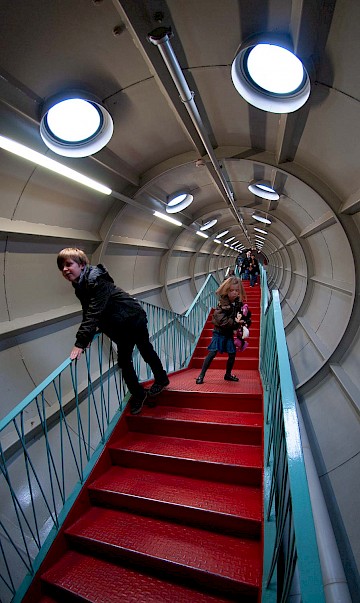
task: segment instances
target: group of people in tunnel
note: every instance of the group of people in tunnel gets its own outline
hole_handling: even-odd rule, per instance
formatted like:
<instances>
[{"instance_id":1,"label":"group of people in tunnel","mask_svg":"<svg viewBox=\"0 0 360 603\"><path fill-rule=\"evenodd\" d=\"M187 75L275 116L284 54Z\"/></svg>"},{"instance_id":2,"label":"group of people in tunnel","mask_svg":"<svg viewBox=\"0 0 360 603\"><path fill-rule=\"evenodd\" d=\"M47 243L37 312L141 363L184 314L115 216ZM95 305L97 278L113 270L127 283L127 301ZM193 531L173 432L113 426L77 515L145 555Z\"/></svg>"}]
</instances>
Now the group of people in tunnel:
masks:
<instances>
[{"instance_id":1,"label":"group of people in tunnel","mask_svg":"<svg viewBox=\"0 0 360 603\"><path fill-rule=\"evenodd\" d=\"M84 251L78 248L65 248L57 255L57 266L66 280L72 284L75 294L82 306L82 321L76 334L75 343L70 353L70 360L77 360L91 343L93 338L97 332L103 332L117 345L118 366L130 393L130 414L139 414L145 403L153 405L152 399L159 394L169 383L169 378L150 340L147 323L147 316L140 303L128 293L116 285L105 267L101 263L93 267ZM207 370L217 353L227 353L228 357L224 379L228 381L239 381L238 377L232 374L237 349L243 352L247 346L248 329L251 324L251 312L246 301L246 293L240 277L230 274L216 291L219 300L212 317L214 328L212 338L200 373L196 380L196 384L202 384ZM135 345L153 373L154 381L150 388L144 388L140 382L133 365L132 356ZM252 262L250 250L243 262L249 267ZM245 275L245 269L240 274Z\"/></svg>"}]
</instances>

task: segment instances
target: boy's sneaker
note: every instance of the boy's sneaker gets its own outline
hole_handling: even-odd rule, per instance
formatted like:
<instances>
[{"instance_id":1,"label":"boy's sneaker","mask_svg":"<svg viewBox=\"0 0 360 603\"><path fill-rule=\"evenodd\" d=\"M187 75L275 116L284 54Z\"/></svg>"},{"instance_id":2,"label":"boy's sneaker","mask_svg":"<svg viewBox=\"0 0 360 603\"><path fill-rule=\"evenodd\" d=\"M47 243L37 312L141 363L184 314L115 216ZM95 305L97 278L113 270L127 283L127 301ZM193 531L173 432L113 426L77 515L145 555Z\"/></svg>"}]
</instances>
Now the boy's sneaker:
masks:
<instances>
[{"instance_id":1,"label":"boy's sneaker","mask_svg":"<svg viewBox=\"0 0 360 603\"><path fill-rule=\"evenodd\" d=\"M150 397L154 397L161 393L161 392L165 387L169 385L170 382L168 378L165 378L167 379L160 383L156 383L156 382L152 385L148 391L149 398Z\"/></svg>"},{"instance_id":2,"label":"boy's sneaker","mask_svg":"<svg viewBox=\"0 0 360 603\"><path fill-rule=\"evenodd\" d=\"M136 415L140 413L146 400L147 396L147 392L146 390L143 399L135 398L133 395L130 400L130 414L132 415Z\"/></svg>"}]
</instances>

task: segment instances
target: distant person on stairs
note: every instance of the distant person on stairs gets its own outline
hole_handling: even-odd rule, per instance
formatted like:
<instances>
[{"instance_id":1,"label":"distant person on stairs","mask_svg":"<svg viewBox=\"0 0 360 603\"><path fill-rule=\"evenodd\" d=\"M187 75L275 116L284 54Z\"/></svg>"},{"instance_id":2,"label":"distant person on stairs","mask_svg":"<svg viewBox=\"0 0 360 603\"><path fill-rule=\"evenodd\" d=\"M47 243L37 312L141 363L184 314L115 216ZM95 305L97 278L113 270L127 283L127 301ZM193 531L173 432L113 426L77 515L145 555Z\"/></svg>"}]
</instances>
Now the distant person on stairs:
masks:
<instances>
[{"instance_id":1,"label":"distant person on stairs","mask_svg":"<svg viewBox=\"0 0 360 603\"><path fill-rule=\"evenodd\" d=\"M138 301L123 290L115 285L113 280L103 265L91 266L85 252L77 248L66 248L59 252L57 259L57 264L65 279L72 283L76 296L80 300L83 312L83 319L77 332L75 344L70 354L71 360L78 359L91 342L96 332L100 331L106 334L117 346L118 364L126 384L132 396L130 400L131 414L139 414L147 397L153 397L158 394L169 384L169 380L160 360L149 339L146 314ZM132 355L135 344L143 359L150 367L154 375L155 382L147 392L139 382L132 361Z\"/></svg>"},{"instance_id":2,"label":"distant person on stairs","mask_svg":"<svg viewBox=\"0 0 360 603\"><path fill-rule=\"evenodd\" d=\"M231 374L232 369L235 361L236 349L234 342L234 332L243 319L242 312L243 302L246 301L246 294L240 278L234 277L230 277L222 283L216 292L219 298L219 302L213 314L212 320L214 325L214 329L212 339L208 347L209 353L205 359L200 373L196 380L196 384L202 384L204 380L205 374L218 352L223 353L228 353L228 359L224 379L228 381L239 381L238 377Z\"/></svg>"}]
</instances>

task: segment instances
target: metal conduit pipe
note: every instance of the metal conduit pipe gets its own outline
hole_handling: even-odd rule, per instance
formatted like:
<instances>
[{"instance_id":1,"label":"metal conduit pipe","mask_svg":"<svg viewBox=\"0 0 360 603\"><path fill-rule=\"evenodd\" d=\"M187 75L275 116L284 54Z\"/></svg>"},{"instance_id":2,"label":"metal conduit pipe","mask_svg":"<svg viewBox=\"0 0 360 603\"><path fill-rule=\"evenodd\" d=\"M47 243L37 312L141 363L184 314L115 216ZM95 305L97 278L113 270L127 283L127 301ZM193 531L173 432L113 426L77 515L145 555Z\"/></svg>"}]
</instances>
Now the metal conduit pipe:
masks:
<instances>
[{"instance_id":1,"label":"metal conduit pipe","mask_svg":"<svg viewBox=\"0 0 360 603\"><path fill-rule=\"evenodd\" d=\"M220 181L227 198L230 204L247 240L251 243L243 223L243 219L241 215L239 217L239 211L234 202L234 195L221 170L220 165L211 144L194 99L194 93L190 90L177 59L170 42L172 35L171 28L158 28L149 34L148 38L150 42L157 46L177 89L178 89L181 100L184 104L195 126Z\"/></svg>"}]
</instances>

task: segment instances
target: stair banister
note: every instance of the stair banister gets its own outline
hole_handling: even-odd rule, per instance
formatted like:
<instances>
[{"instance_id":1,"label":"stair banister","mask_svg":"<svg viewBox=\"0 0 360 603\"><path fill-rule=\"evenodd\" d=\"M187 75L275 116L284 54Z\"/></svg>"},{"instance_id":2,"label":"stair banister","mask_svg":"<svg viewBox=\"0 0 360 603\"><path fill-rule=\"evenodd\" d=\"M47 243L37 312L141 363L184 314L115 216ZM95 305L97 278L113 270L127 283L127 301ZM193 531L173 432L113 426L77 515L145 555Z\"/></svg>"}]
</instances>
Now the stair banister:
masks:
<instances>
[{"instance_id":1,"label":"stair banister","mask_svg":"<svg viewBox=\"0 0 360 603\"><path fill-rule=\"evenodd\" d=\"M124 383L117 369L115 352L106 338L97 336L91 347L76 363L67 359L5 417L0 422L0 599L2 603L19 603L82 485L121 414L129 397ZM183 315L141 301L149 320L149 330L154 346L169 372L183 368L190 359L210 309L214 303L218 282L209 274L188 311ZM148 369L139 354L134 353L134 363L142 381L149 379ZM42 446L44 451L33 462L32 451ZM52 441L55 428L59 430L57 437Z\"/></svg>"},{"instance_id":2,"label":"stair banister","mask_svg":"<svg viewBox=\"0 0 360 603\"><path fill-rule=\"evenodd\" d=\"M264 386L265 458L264 494L265 498L264 557L264 571L262 601L267 603L271 601L285 602L289 595L296 565L297 565L302 603L324 603L325 599L315 531L296 408L296 397L291 375L278 291L273 290L271 302L262 318L260 362L260 370Z\"/></svg>"}]
</instances>

